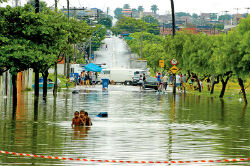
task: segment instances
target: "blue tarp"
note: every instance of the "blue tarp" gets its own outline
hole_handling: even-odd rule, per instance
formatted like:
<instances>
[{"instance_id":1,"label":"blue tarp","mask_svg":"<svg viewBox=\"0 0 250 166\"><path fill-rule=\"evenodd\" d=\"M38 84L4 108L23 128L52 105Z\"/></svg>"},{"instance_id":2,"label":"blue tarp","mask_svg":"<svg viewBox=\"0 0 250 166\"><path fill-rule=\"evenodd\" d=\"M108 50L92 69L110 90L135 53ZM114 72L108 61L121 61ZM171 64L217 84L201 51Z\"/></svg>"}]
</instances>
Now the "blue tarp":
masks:
<instances>
[{"instance_id":1,"label":"blue tarp","mask_svg":"<svg viewBox=\"0 0 250 166\"><path fill-rule=\"evenodd\" d=\"M87 71L100 72L102 71L102 68L92 63L89 63L89 64L85 66L85 70Z\"/></svg>"}]
</instances>

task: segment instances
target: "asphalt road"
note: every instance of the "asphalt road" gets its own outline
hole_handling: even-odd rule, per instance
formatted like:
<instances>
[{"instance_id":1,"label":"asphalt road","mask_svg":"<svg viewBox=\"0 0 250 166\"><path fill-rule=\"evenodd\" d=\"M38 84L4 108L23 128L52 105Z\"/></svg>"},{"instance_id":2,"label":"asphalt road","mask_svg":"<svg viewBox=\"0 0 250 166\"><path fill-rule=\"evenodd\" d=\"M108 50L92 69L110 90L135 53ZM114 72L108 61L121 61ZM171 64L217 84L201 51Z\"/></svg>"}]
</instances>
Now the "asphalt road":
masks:
<instances>
[{"instance_id":1,"label":"asphalt road","mask_svg":"<svg viewBox=\"0 0 250 166\"><path fill-rule=\"evenodd\" d=\"M97 51L95 52L96 58L94 62L94 63L98 64L102 64L105 63L106 65L101 67L110 68L130 68L130 52L125 41L122 41L124 40L117 37L113 36L110 38L106 38L103 42L106 44L103 44L101 48ZM106 47L107 44L107 49Z\"/></svg>"}]
</instances>

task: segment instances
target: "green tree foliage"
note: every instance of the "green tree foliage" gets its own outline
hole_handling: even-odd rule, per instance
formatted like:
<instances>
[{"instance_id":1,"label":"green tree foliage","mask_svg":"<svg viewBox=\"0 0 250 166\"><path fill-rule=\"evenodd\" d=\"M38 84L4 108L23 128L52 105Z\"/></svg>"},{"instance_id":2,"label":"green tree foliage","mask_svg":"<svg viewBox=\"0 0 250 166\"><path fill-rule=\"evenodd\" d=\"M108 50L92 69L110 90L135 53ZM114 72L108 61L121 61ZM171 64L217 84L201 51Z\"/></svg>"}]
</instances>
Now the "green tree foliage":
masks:
<instances>
[{"instance_id":1,"label":"green tree foliage","mask_svg":"<svg viewBox=\"0 0 250 166\"><path fill-rule=\"evenodd\" d=\"M55 12L46 8L42 12L36 13L34 12L34 8L29 4L22 7L11 8L9 5L5 8L0 8L0 62L0 72L9 69L12 75L15 76L17 72L25 70L29 68L33 68L37 71L43 73L47 71L52 66L57 63L60 53L70 50L73 44L86 41L92 32L91 28L84 22L71 19L68 22L63 14ZM15 81L13 79L13 87Z\"/></svg>"},{"instance_id":2,"label":"green tree foliage","mask_svg":"<svg viewBox=\"0 0 250 166\"><path fill-rule=\"evenodd\" d=\"M215 20L217 20L217 13L211 13L210 15L210 19Z\"/></svg>"},{"instance_id":3,"label":"green tree foliage","mask_svg":"<svg viewBox=\"0 0 250 166\"><path fill-rule=\"evenodd\" d=\"M223 30L224 28L224 24L216 24L215 23L214 28L218 30Z\"/></svg>"},{"instance_id":4,"label":"green tree foliage","mask_svg":"<svg viewBox=\"0 0 250 166\"><path fill-rule=\"evenodd\" d=\"M155 14L156 14L158 10L159 10L157 4L156 6L155 4L151 6L151 11Z\"/></svg>"},{"instance_id":5,"label":"green tree foliage","mask_svg":"<svg viewBox=\"0 0 250 166\"><path fill-rule=\"evenodd\" d=\"M91 39L92 46L92 50L95 51L99 48L102 43L102 40L106 39L105 38L105 37L107 30L104 26L97 24L95 28L94 30L93 28L93 31Z\"/></svg>"},{"instance_id":6,"label":"green tree foliage","mask_svg":"<svg viewBox=\"0 0 250 166\"><path fill-rule=\"evenodd\" d=\"M115 18L117 19L121 19L122 17L122 8L116 8L114 11Z\"/></svg>"},{"instance_id":7,"label":"green tree foliage","mask_svg":"<svg viewBox=\"0 0 250 166\"><path fill-rule=\"evenodd\" d=\"M0 3L7 2L7 0L0 0Z\"/></svg>"},{"instance_id":8,"label":"green tree foliage","mask_svg":"<svg viewBox=\"0 0 250 166\"><path fill-rule=\"evenodd\" d=\"M150 24L155 24L159 25L159 21L154 17L150 15L142 17L142 20Z\"/></svg>"},{"instance_id":9,"label":"green tree foliage","mask_svg":"<svg viewBox=\"0 0 250 166\"><path fill-rule=\"evenodd\" d=\"M178 17L187 16L192 16L188 13L182 12L176 12L175 15L178 19Z\"/></svg>"},{"instance_id":10,"label":"green tree foliage","mask_svg":"<svg viewBox=\"0 0 250 166\"><path fill-rule=\"evenodd\" d=\"M124 4L123 9L130 9L130 5L128 4Z\"/></svg>"},{"instance_id":11,"label":"green tree foliage","mask_svg":"<svg viewBox=\"0 0 250 166\"><path fill-rule=\"evenodd\" d=\"M219 16L219 20L231 20L232 18L232 16L227 14L225 15L223 15Z\"/></svg>"},{"instance_id":12,"label":"green tree foliage","mask_svg":"<svg viewBox=\"0 0 250 166\"><path fill-rule=\"evenodd\" d=\"M40 12L47 8L47 6L46 2L42 1L39 1L39 10ZM28 4L32 5L32 6L35 10L35 6L36 0L28 0L27 3Z\"/></svg>"},{"instance_id":13,"label":"green tree foliage","mask_svg":"<svg viewBox=\"0 0 250 166\"><path fill-rule=\"evenodd\" d=\"M163 45L162 46L163 40L163 38L164 37L145 32L143 32L143 59L147 60L150 67L155 69L159 66L158 65L160 59L165 59L166 57L165 51ZM136 32L136 33L129 35L133 38L132 40L128 40L127 42L129 45L132 51L140 55L140 40L141 34L140 32Z\"/></svg>"},{"instance_id":14,"label":"green tree foliage","mask_svg":"<svg viewBox=\"0 0 250 166\"><path fill-rule=\"evenodd\" d=\"M112 26L112 19L109 17L103 17L105 18L101 18L98 20L98 24L104 25L107 29L110 29Z\"/></svg>"},{"instance_id":15,"label":"green tree foliage","mask_svg":"<svg viewBox=\"0 0 250 166\"><path fill-rule=\"evenodd\" d=\"M112 27L112 29L113 33L117 35L123 33L129 33L140 32L142 28L143 30L144 31L149 32L155 34L159 34L159 28L157 24L151 24L147 23L140 19L139 20L134 18L126 17L124 17L119 20L118 21L114 27Z\"/></svg>"},{"instance_id":16,"label":"green tree foliage","mask_svg":"<svg viewBox=\"0 0 250 166\"><path fill-rule=\"evenodd\" d=\"M192 16L194 19L198 19L199 18L198 14L194 13L193 12Z\"/></svg>"},{"instance_id":17,"label":"green tree foliage","mask_svg":"<svg viewBox=\"0 0 250 166\"><path fill-rule=\"evenodd\" d=\"M138 6L138 10L137 8L138 12L143 12L144 10L143 6Z\"/></svg>"}]
</instances>

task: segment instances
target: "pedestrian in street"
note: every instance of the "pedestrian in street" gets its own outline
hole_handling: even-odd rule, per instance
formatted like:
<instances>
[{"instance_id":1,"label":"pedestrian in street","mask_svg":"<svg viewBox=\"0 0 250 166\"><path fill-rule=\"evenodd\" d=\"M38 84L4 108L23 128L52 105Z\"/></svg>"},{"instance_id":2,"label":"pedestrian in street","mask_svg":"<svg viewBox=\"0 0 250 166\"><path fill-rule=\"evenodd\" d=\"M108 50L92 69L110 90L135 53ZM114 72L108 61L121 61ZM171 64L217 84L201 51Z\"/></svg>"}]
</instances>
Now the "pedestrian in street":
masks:
<instances>
[{"instance_id":1,"label":"pedestrian in street","mask_svg":"<svg viewBox=\"0 0 250 166\"><path fill-rule=\"evenodd\" d=\"M89 73L88 71L85 76L86 83L86 87L89 86L90 86Z\"/></svg>"},{"instance_id":2,"label":"pedestrian in street","mask_svg":"<svg viewBox=\"0 0 250 166\"><path fill-rule=\"evenodd\" d=\"M145 89L146 80L146 76L144 72L143 77L143 89Z\"/></svg>"},{"instance_id":3,"label":"pedestrian in street","mask_svg":"<svg viewBox=\"0 0 250 166\"><path fill-rule=\"evenodd\" d=\"M185 93L186 84L187 80L186 74L185 73L182 78L182 87Z\"/></svg>"},{"instance_id":4,"label":"pedestrian in street","mask_svg":"<svg viewBox=\"0 0 250 166\"><path fill-rule=\"evenodd\" d=\"M181 78L179 74L177 74L176 77L176 86L178 90L180 90Z\"/></svg>"},{"instance_id":5,"label":"pedestrian in street","mask_svg":"<svg viewBox=\"0 0 250 166\"><path fill-rule=\"evenodd\" d=\"M162 90L162 79L161 81L162 78L161 73L158 73L157 77L158 87L158 91Z\"/></svg>"},{"instance_id":6,"label":"pedestrian in street","mask_svg":"<svg viewBox=\"0 0 250 166\"><path fill-rule=\"evenodd\" d=\"M166 72L166 76L165 74L163 78L163 84L165 92L167 90L168 80L168 74Z\"/></svg>"},{"instance_id":7,"label":"pedestrian in street","mask_svg":"<svg viewBox=\"0 0 250 166\"><path fill-rule=\"evenodd\" d=\"M144 76L140 75L138 84L140 87L140 92L142 90L143 84L143 77Z\"/></svg>"},{"instance_id":8,"label":"pedestrian in street","mask_svg":"<svg viewBox=\"0 0 250 166\"><path fill-rule=\"evenodd\" d=\"M75 86L77 86L78 80L77 76L75 74L74 77Z\"/></svg>"}]
</instances>

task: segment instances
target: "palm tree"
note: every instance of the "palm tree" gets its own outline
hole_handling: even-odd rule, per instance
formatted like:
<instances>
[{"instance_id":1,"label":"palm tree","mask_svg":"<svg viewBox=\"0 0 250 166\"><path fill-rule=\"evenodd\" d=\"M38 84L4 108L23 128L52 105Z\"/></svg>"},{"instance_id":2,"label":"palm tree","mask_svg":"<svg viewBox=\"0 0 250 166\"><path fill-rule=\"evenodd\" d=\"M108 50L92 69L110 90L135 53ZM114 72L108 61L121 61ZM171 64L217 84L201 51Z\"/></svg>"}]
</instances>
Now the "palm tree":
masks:
<instances>
[{"instance_id":1,"label":"palm tree","mask_svg":"<svg viewBox=\"0 0 250 166\"><path fill-rule=\"evenodd\" d=\"M157 10L159 10L157 4L156 6L155 4L151 6L151 9L154 14L156 14Z\"/></svg>"},{"instance_id":2,"label":"palm tree","mask_svg":"<svg viewBox=\"0 0 250 166\"><path fill-rule=\"evenodd\" d=\"M138 11L139 13L144 11L144 10L143 6L138 6Z\"/></svg>"},{"instance_id":3,"label":"palm tree","mask_svg":"<svg viewBox=\"0 0 250 166\"><path fill-rule=\"evenodd\" d=\"M124 4L123 9L130 9L130 5L128 4Z\"/></svg>"}]
</instances>

